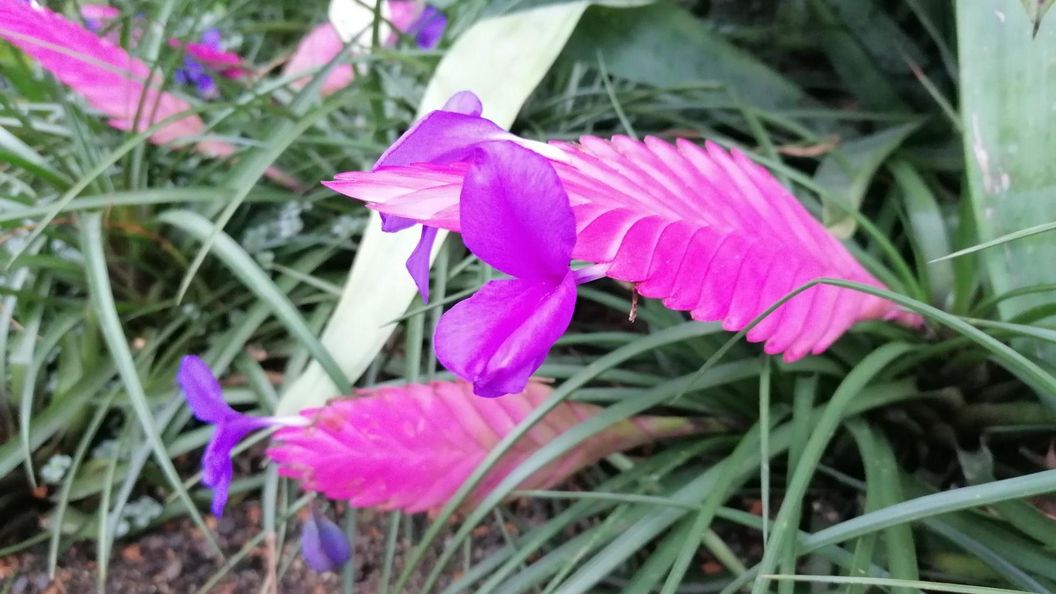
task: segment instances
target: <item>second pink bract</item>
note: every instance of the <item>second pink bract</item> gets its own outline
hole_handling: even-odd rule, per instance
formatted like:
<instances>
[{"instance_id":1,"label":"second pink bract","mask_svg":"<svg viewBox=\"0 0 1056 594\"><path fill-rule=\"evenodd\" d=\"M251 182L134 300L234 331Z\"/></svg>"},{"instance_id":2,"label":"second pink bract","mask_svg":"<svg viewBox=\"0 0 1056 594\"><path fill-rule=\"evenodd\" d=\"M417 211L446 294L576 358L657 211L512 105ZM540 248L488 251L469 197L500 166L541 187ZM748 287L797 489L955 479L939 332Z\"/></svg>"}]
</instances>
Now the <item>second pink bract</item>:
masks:
<instances>
[{"instance_id":1,"label":"second pink bract","mask_svg":"<svg viewBox=\"0 0 1056 594\"><path fill-rule=\"evenodd\" d=\"M551 388L532 381L524 392L495 400L477 398L465 382L436 382L363 390L358 397L331 401L324 408L302 411L302 417L311 421L307 426L285 427L276 432L269 456L279 464L280 474L298 481L304 489L319 492L331 499L348 501L353 507L372 507L410 512L435 511L444 505L497 444L550 396ZM589 438L521 482L519 489L545 489L560 483L574 473L606 456L663 438L689 434L700 428L684 418L642 416L619 422ZM469 507L489 494L510 473L547 443L603 410L595 405L562 401L514 445L471 494L466 503Z\"/></svg>"},{"instance_id":2,"label":"second pink bract","mask_svg":"<svg viewBox=\"0 0 1056 594\"><path fill-rule=\"evenodd\" d=\"M291 87L298 89L303 88L311 79L311 73L329 63L341 52L345 45L334 26L328 22L316 26L301 40L296 50L284 67L283 77L292 77L303 72L308 74L292 82ZM426 4L413 0L388 0L385 4L388 14L388 20L397 31L404 33L412 29L426 9ZM337 64L329 73L323 83L320 92L324 95L329 95L349 85L355 79L355 70L351 64ZM398 36L395 32L384 42L390 46L396 43ZM444 23L437 23L442 32Z\"/></svg>"}]
</instances>

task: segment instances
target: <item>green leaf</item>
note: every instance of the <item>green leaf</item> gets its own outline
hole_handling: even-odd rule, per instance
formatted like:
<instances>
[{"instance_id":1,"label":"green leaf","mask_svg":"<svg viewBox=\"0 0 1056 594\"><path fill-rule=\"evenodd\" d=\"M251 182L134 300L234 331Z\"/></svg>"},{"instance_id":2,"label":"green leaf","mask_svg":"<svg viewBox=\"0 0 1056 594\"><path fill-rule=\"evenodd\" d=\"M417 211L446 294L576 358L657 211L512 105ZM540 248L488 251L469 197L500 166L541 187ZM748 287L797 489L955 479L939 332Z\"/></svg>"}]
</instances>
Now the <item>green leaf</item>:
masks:
<instances>
[{"instance_id":1,"label":"green leaf","mask_svg":"<svg viewBox=\"0 0 1056 594\"><path fill-rule=\"evenodd\" d=\"M876 60L886 57L883 53L875 52L875 40L897 44L891 31L899 31L882 13L878 13L870 0L810 0L811 13L817 24L817 38L841 80L867 108L878 110L904 110L904 103L891 83L891 79ZM870 14L872 22L864 27L853 27L853 22L864 12Z\"/></svg>"},{"instance_id":2,"label":"green leaf","mask_svg":"<svg viewBox=\"0 0 1056 594\"><path fill-rule=\"evenodd\" d=\"M774 522L774 528L759 566L759 574L770 574L777 568L786 547L795 545L796 526L791 521L798 518L801 502L825 450L846 413L846 409L863 388L867 385L888 365L909 351L913 347L902 343L889 343L873 351L851 370L838 387L819 418L785 490L785 498ZM763 594L768 586L763 580L757 580L752 587L752 594Z\"/></svg>"},{"instance_id":3,"label":"green leaf","mask_svg":"<svg viewBox=\"0 0 1056 594\"><path fill-rule=\"evenodd\" d=\"M958 0L957 5L958 42L960 57L961 102L969 193L982 245L1041 223L1056 221L1056 174L1051 157L1056 151L1056 137L1050 129L1056 88L1056 29L1046 28L1032 38L1031 16L1002 0ZM981 253L995 295L1026 287L1056 282L1056 267L1043 264L1056 261L1056 243L1049 237L1040 236L1021 239ZM1037 294L999 303L998 310L1004 320L1047 302L1048 296ZM1056 361L1052 349L1039 349L1037 354ZM1047 6L1035 2L1039 11L1035 17Z\"/></svg>"},{"instance_id":4,"label":"green leaf","mask_svg":"<svg viewBox=\"0 0 1056 594\"><path fill-rule=\"evenodd\" d=\"M916 170L906 162L895 159L889 166L902 195L912 240L919 254L918 263L925 281L924 285L930 289L929 294L931 303L938 305L945 305L950 296L954 281L954 273L952 264L939 262L936 258L949 252L950 243L945 222L936 197Z\"/></svg>"},{"instance_id":5,"label":"green leaf","mask_svg":"<svg viewBox=\"0 0 1056 594\"><path fill-rule=\"evenodd\" d=\"M720 34L676 4L663 2L635 8L616 8L605 6L593 6L587 11L566 49L566 57L597 65L599 52L608 72L620 78L657 87L670 87L696 83L713 83L728 91L717 96L722 103L730 103L731 93L740 100L760 108L787 108L799 106L805 102L805 95L799 87L749 54L732 45Z\"/></svg>"},{"instance_id":6,"label":"green leaf","mask_svg":"<svg viewBox=\"0 0 1056 594\"><path fill-rule=\"evenodd\" d=\"M220 551L219 547L189 495L167 453L130 351L129 344L116 309L109 278L109 272L105 258L102 228L102 214L90 212L81 219L82 252L85 259L85 268L93 305L99 318L100 329L115 364L133 410L140 424L157 464L196 524L216 551Z\"/></svg>"},{"instance_id":7,"label":"green leaf","mask_svg":"<svg viewBox=\"0 0 1056 594\"><path fill-rule=\"evenodd\" d=\"M190 234L203 243L212 240L212 251L245 285L252 292L286 325L291 334L298 338L329 376L338 391L330 394L351 393L351 385L329 351L322 345L290 299L259 266L247 252L224 232L217 232L211 222L197 213L183 210L170 210L158 216L159 221L173 225Z\"/></svg>"},{"instance_id":8,"label":"green leaf","mask_svg":"<svg viewBox=\"0 0 1056 594\"><path fill-rule=\"evenodd\" d=\"M888 588L911 588L922 589L935 592L944 592L958 594L1030 594L1026 591L938 582L882 578L860 577L789 575L762 575L762 580L785 580L826 584L855 584L865 586L878 586Z\"/></svg>"},{"instance_id":9,"label":"green leaf","mask_svg":"<svg viewBox=\"0 0 1056 594\"><path fill-rule=\"evenodd\" d=\"M1056 230L1056 222L1048 222L1009 233L995 238L932 260L928 263L935 263L960 257L1036 235ZM1021 287L1014 290L1019 290L1027 287Z\"/></svg>"},{"instance_id":10,"label":"green leaf","mask_svg":"<svg viewBox=\"0 0 1056 594\"><path fill-rule=\"evenodd\" d=\"M67 176L56 170L35 150L0 125L0 160L22 168L45 181L60 189L67 189L72 182Z\"/></svg>"},{"instance_id":11,"label":"green leaf","mask_svg":"<svg viewBox=\"0 0 1056 594\"><path fill-rule=\"evenodd\" d=\"M441 107L448 97L461 90L473 90L481 99L485 107L484 115L502 126L510 126L524 102L553 63L587 6L587 2L572 2L541 7L480 21L460 36L440 62L426 90L418 111L419 116ZM358 379L381 350L396 326L387 321L401 317L415 295L415 287L404 267L404 262L419 239L417 232L381 233L379 217L374 213L361 243L340 300L321 337L322 344L332 352L338 366L351 381ZM305 407L321 404L338 392L319 365L313 362L282 397L277 414L289 414ZM439 250L446 233L440 231L433 255Z\"/></svg>"},{"instance_id":12,"label":"green leaf","mask_svg":"<svg viewBox=\"0 0 1056 594\"><path fill-rule=\"evenodd\" d=\"M1039 30L1043 18L1048 10L1052 7L1054 0L1021 0L1028 17L1033 24L1033 35L1036 36Z\"/></svg>"},{"instance_id":13,"label":"green leaf","mask_svg":"<svg viewBox=\"0 0 1056 594\"><path fill-rule=\"evenodd\" d=\"M875 173L887 158L921 125L917 122L894 127L840 144L838 148L826 156L815 173L814 181L829 193L837 197L840 202L836 203L823 198L823 221L833 234L843 239L851 237L857 229L857 222L847 213L846 208L859 209Z\"/></svg>"}]
</instances>

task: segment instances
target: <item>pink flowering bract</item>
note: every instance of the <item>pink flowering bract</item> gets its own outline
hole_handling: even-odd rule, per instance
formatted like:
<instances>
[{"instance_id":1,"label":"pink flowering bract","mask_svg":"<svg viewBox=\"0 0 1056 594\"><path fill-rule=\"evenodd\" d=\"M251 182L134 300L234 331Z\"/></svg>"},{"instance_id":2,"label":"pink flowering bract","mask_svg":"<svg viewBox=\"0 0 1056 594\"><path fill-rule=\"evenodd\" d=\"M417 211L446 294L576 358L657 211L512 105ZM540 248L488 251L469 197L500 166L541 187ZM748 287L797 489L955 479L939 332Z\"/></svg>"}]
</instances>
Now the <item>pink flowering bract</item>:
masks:
<instances>
[{"instance_id":1,"label":"pink flowering bract","mask_svg":"<svg viewBox=\"0 0 1056 594\"><path fill-rule=\"evenodd\" d=\"M110 41L50 10L17 0L0 0L0 36L39 62L42 67L83 97L95 109L106 115L111 126L124 131L142 131L164 120L175 118L150 135L149 140L156 145L166 145L202 135L207 130L203 119L193 114L178 116L191 110L191 105L179 96L161 90L162 78L157 75L152 76L147 65ZM201 153L214 157L228 157L237 151L230 143L217 140L200 140L193 146ZM287 188L299 188L301 183L273 165L266 170L265 175ZM225 61L231 69L237 56L221 52L210 56ZM96 8L90 13L101 18L114 13Z\"/></svg>"},{"instance_id":2,"label":"pink flowering bract","mask_svg":"<svg viewBox=\"0 0 1056 594\"><path fill-rule=\"evenodd\" d=\"M171 94L160 91L161 80L156 76L151 78L150 68L118 46L82 27L47 9L14 0L5 0L0 3L0 36L33 58L62 82L83 96L92 107L109 116L109 124L121 130L143 130L155 123L192 109L187 102ZM181 138L201 134L206 126L196 115L187 115L170 123L151 135L150 140L157 144L166 144ZM198 145L204 151L213 154L227 154L234 149L203 142Z\"/></svg>"},{"instance_id":3,"label":"pink flowering bract","mask_svg":"<svg viewBox=\"0 0 1056 594\"><path fill-rule=\"evenodd\" d=\"M297 480L304 489L320 492L330 499L345 500L355 507L370 507L411 512L434 511L443 506L493 448L549 396L551 389L533 381L524 392L496 400L476 398L465 382L435 382L430 384L379 388L362 392L360 397L335 400L322 408L301 412L310 422L309 426L284 428L275 433L268 455L278 463L281 475ZM526 479L519 489L549 488L607 455L661 438L692 433L697 428L685 418L635 417L604 429ZM563 402L550 412L507 452L467 499L468 506L481 500L523 461L568 429L597 414L601 409L591 404Z\"/></svg>"},{"instance_id":4,"label":"pink flowering bract","mask_svg":"<svg viewBox=\"0 0 1056 594\"><path fill-rule=\"evenodd\" d=\"M701 146L681 138L672 143L652 136L640 141L619 135L607 140L585 135L577 143L516 141L548 161L569 199L577 233L571 257L601 266L605 276L634 284L642 296L661 299L666 307L689 312L696 321L719 321L729 331L740 330L789 292L813 279L836 278L883 287L769 172L736 150L728 151L710 142ZM381 213L455 231L465 231L467 175L473 168L470 156L454 160L436 160L340 174L327 186L341 193L364 201ZM911 327L920 324L920 318L885 300L853 290L819 284L794 297L748 332L749 341L764 342L767 354L783 353L786 362L823 351L856 322L867 319L894 320ZM408 142L413 132L449 116L434 111L393 146ZM451 133L456 135L475 127L461 119ZM479 117L475 128L491 130L495 125ZM523 192L528 201L537 187ZM482 134L477 143L493 140Z\"/></svg>"}]
</instances>

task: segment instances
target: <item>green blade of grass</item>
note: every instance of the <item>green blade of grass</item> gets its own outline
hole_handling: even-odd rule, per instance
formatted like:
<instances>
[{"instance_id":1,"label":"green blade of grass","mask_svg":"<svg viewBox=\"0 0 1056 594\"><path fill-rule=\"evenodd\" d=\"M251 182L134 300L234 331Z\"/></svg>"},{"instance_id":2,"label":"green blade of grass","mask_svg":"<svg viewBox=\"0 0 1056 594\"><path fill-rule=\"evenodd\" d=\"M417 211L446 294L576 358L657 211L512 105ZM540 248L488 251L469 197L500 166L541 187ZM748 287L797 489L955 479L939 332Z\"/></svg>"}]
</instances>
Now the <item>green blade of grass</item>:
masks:
<instances>
[{"instance_id":1,"label":"green blade of grass","mask_svg":"<svg viewBox=\"0 0 1056 594\"><path fill-rule=\"evenodd\" d=\"M200 241L205 242L212 238L212 251L244 284L247 288L258 296L287 327L292 335L298 338L329 376L339 393L351 393L351 385L332 355L316 337L296 307L248 253L224 232L216 232L214 225L199 214L183 210L171 210L158 215L158 221L170 224L190 234Z\"/></svg>"},{"instance_id":2,"label":"green blade of grass","mask_svg":"<svg viewBox=\"0 0 1056 594\"><path fill-rule=\"evenodd\" d=\"M126 390L130 403L147 438L156 461L170 485L175 491L191 517L216 553L220 554L220 549L183 484L166 451L130 352L129 345L116 310L104 250L102 227L102 215L98 213L88 213L82 217L81 224L82 253L84 254L87 278L95 311L99 319L100 329Z\"/></svg>"},{"instance_id":3,"label":"green blade of grass","mask_svg":"<svg viewBox=\"0 0 1056 594\"><path fill-rule=\"evenodd\" d=\"M798 515L799 503L805 494L811 479L828 443L836 431L847 407L855 396L879 373L889 364L910 350L910 345L898 343L889 343L873 351L851 370L837 389L814 428L785 492L785 501L778 513L770 540L759 565L759 573L771 574L782 558L786 547L795 546L793 517ZM752 589L752 594L762 594L768 588L764 581L756 581Z\"/></svg>"},{"instance_id":4,"label":"green blade of grass","mask_svg":"<svg viewBox=\"0 0 1056 594\"><path fill-rule=\"evenodd\" d=\"M823 198L823 220L830 231L838 237L845 239L851 237L857 229L857 222L847 214L846 208L859 209L876 172L887 158L914 132L920 127L920 123L911 123L886 129L870 135L843 143L823 159L814 176L814 181L830 193L840 198L840 203L831 203Z\"/></svg>"},{"instance_id":5,"label":"green blade of grass","mask_svg":"<svg viewBox=\"0 0 1056 594\"><path fill-rule=\"evenodd\" d=\"M574 390L582 386L602 372L640 354L667 344L672 344L698 336L704 336L719 331L716 326L690 322L652 334L595 360L572 378L568 379L498 444L494 447L443 508L413 551L409 554L407 563L394 589L400 591L445 523L463 503L470 493L506 452L533 426L555 407L569 397ZM435 580L454 548L447 548L441 560L437 562L430 581ZM482 502L477 508L475 515L482 516L489 508ZM497 488L487 500L492 506L495 493L501 498L505 493ZM464 538L465 527L473 525L467 520L458 534ZM568 443L567 433L561 437L562 446ZM502 484L506 485L514 475L510 475ZM518 469L524 468L526 464L521 464ZM515 482L508 490L512 492Z\"/></svg>"},{"instance_id":6,"label":"green blade of grass","mask_svg":"<svg viewBox=\"0 0 1056 594\"><path fill-rule=\"evenodd\" d=\"M960 257L978 252L1039 234L1048 232L1056 229L1056 222L1049 222L1018 230L949 254L930 260L929 263L935 263ZM1025 287L1017 287L1009 290L1017 290Z\"/></svg>"},{"instance_id":7,"label":"green blade of grass","mask_svg":"<svg viewBox=\"0 0 1056 594\"><path fill-rule=\"evenodd\" d=\"M827 576L783 575L768 574L760 577L765 580L782 580L826 584L855 584L865 586L876 586L895 589L900 588L913 588L935 592L944 592L958 594L1031 594L1026 591L938 582L882 578L858 577Z\"/></svg>"}]
</instances>

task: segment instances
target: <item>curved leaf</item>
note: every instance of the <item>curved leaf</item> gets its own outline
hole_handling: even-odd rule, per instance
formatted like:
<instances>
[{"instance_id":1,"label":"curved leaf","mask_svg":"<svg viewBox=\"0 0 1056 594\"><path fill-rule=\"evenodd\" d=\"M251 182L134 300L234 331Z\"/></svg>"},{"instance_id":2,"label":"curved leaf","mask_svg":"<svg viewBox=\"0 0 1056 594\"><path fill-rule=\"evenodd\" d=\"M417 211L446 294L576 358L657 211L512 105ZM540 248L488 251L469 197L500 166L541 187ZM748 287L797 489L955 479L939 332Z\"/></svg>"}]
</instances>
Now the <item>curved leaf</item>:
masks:
<instances>
[{"instance_id":1,"label":"curved leaf","mask_svg":"<svg viewBox=\"0 0 1056 594\"><path fill-rule=\"evenodd\" d=\"M303 488L361 507L375 507L416 512L440 509L495 446L552 393L549 387L532 381L523 393L493 400L476 397L466 382L436 382L360 391L361 397L336 400L321 408L301 412L313 421L309 427L286 427L275 433L276 444L267 454L280 464L280 474L300 481ZM524 489L548 488L607 455L666 437L693 433L694 423L680 418L638 417L616 424L577 445L575 449L531 475L520 486ZM602 410L599 406L562 401L527 432L477 486L465 505L480 501L517 466L556 437Z\"/></svg>"}]
</instances>

